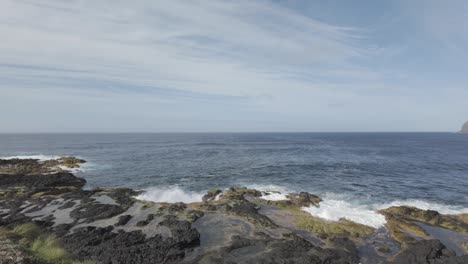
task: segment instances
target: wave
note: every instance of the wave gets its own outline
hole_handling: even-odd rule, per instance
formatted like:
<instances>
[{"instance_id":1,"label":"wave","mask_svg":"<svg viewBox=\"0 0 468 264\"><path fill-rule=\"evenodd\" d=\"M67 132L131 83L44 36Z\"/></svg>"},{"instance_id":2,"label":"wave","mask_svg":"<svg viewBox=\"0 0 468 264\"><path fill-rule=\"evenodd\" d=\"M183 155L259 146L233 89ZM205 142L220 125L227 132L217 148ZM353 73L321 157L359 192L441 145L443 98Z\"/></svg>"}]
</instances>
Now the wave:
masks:
<instances>
[{"instance_id":1,"label":"wave","mask_svg":"<svg viewBox=\"0 0 468 264\"><path fill-rule=\"evenodd\" d=\"M385 217L376 211L394 206L411 206L425 210L435 210L442 214L457 214L468 213L468 208L461 206L455 206L415 199L401 200L397 200L387 203L377 203L364 199L358 199L349 195L332 193L325 193L321 196L323 200L318 207L313 206L301 208L302 210L309 213L314 216L333 221L337 221L343 218L362 224L377 228L383 227L386 223ZM294 191L283 186L271 185L250 185L249 188L253 188L265 192L261 198L269 200L282 200L287 199L286 195Z\"/></svg>"},{"instance_id":2,"label":"wave","mask_svg":"<svg viewBox=\"0 0 468 264\"><path fill-rule=\"evenodd\" d=\"M320 203L318 207L313 206L301 208L305 211L309 213L314 216L333 221L337 221L343 218L362 224L376 228L383 227L386 221L384 216L371 209L367 205L351 204L350 202L343 200L330 199L326 199Z\"/></svg>"},{"instance_id":3,"label":"wave","mask_svg":"<svg viewBox=\"0 0 468 264\"><path fill-rule=\"evenodd\" d=\"M375 206L376 210L384 209L389 207L396 206L410 206L425 210L433 210L438 212L442 214L468 214L468 208L461 206L449 205L414 199L409 199L407 200L399 200L388 203L382 204Z\"/></svg>"},{"instance_id":4,"label":"wave","mask_svg":"<svg viewBox=\"0 0 468 264\"><path fill-rule=\"evenodd\" d=\"M58 159L62 157L63 156L56 156L48 155L39 154L35 155L26 155L8 156L0 157L0 159L10 160L11 159L36 159L41 161L45 161L53 159Z\"/></svg>"},{"instance_id":5,"label":"wave","mask_svg":"<svg viewBox=\"0 0 468 264\"><path fill-rule=\"evenodd\" d=\"M285 187L276 185L258 185L255 184L251 185L247 185L246 187L253 189L260 190L263 194L260 198L267 200L275 201L280 200L285 200L289 199L285 196L289 193L293 192L293 191Z\"/></svg>"},{"instance_id":6,"label":"wave","mask_svg":"<svg viewBox=\"0 0 468 264\"><path fill-rule=\"evenodd\" d=\"M468 213L468 209L461 206L454 206L414 199L408 200L398 200L387 203L371 203L363 201L350 202L354 199L345 195L327 194L323 197L323 201L319 205L319 207L312 206L303 208L303 210L315 216L329 220L336 221L343 218L362 224L376 228L383 227L386 222L385 217L377 212L379 210L388 208L394 206L410 206L425 210L432 210L437 211L442 214L457 214Z\"/></svg>"},{"instance_id":7,"label":"wave","mask_svg":"<svg viewBox=\"0 0 468 264\"><path fill-rule=\"evenodd\" d=\"M187 203L198 202L202 201L203 193L183 190L183 189L177 186L165 188L161 187L152 187L145 190L145 192L135 197L138 199L155 202L167 202L171 203L180 202Z\"/></svg>"}]
</instances>

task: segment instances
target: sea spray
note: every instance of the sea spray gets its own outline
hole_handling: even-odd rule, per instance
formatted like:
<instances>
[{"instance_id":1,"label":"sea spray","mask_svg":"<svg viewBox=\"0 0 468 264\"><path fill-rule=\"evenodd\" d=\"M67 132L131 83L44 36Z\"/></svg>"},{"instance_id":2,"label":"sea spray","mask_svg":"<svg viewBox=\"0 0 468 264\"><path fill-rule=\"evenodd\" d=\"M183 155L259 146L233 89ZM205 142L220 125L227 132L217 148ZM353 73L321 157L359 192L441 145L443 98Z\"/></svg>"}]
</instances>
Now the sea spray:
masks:
<instances>
[{"instance_id":1,"label":"sea spray","mask_svg":"<svg viewBox=\"0 0 468 264\"><path fill-rule=\"evenodd\" d=\"M136 197L137 199L155 202L168 202L170 203L181 202L185 203L198 202L202 201L203 193L188 191L184 190L178 186L166 187L168 188L160 187L153 187L146 189L144 193L141 194Z\"/></svg>"}]
</instances>

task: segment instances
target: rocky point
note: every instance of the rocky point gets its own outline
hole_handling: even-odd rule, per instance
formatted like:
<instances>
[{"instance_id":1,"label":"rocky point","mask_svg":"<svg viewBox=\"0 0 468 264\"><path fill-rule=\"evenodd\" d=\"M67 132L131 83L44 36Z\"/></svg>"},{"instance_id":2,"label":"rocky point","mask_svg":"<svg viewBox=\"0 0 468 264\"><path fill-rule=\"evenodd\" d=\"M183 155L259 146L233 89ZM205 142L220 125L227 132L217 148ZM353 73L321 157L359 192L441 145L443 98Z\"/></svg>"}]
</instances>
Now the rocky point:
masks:
<instances>
[{"instance_id":1,"label":"rocky point","mask_svg":"<svg viewBox=\"0 0 468 264\"><path fill-rule=\"evenodd\" d=\"M263 191L237 186L225 190L217 189L209 190L199 203L168 203L145 201L134 198L143 191L126 188L100 188L89 190L82 189L87 181L72 174L69 169L77 168L86 161L70 157L55 160L43 161L28 159L0 160L0 263L175 263L378 263L468 263L468 215L444 215L434 211L403 206L384 209L378 212L386 217L386 227L377 229L345 219L330 221L309 214L301 209L310 206L319 206L322 201L318 196L305 192L287 194L284 200L266 201Z\"/></svg>"}]
</instances>

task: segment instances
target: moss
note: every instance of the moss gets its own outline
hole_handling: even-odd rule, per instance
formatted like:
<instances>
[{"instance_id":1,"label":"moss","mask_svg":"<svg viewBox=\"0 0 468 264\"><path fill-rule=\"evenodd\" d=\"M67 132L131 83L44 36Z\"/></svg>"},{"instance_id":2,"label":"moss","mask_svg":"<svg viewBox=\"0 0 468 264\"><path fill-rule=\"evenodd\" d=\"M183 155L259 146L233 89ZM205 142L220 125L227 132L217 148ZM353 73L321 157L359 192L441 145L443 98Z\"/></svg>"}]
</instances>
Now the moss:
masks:
<instances>
[{"instance_id":1,"label":"moss","mask_svg":"<svg viewBox=\"0 0 468 264\"><path fill-rule=\"evenodd\" d=\"M154 206L156 204L153 202L141 200L137 200L144 205L142 207L142 208L140 209L145 210Z\"/></svg>"},{"instance_id":2,"label":"moss","mask_svg":"<svg viewBox=\"0 0 468 264\"><path fill-rule=\"evenodd\" d=\"M468 214L452 215L445 215L441 214L436 211L428 210L423 210L415 207L405 206L401 206L397 207L391 207L378 212L385 215L387 219L391 219L391 218L403 220L407 222L411 222L415 221L424 223L430 225L442 227L456 231L464 234L468 234Z\"/></svg>"},{"instance_id":3,"label":"moss","mask_svg":"<svg viewBox=\"0 0 468 264\"><path fill-rule=\"evenodd\" d=\"M254 189L250 189L246 187L242 186L233 186L235 187L231 187L221 198L223 198L227 193L231 193L231 195L235 195L233 194L244 196L242 195L247 195L255 197L259 197L263 194L259 191Z\"/></svg>"},{"instance_id":4,"label":"moss","mask_svg":"<svg viewBox=\"0 0 468 264\"><path fill-rule=\"evenodd\" d=\"M12 229L0 228L0 236L11 239L21 246L29 254L36 264L90 264L95 263L88 260L83 262L78 261L71 256L65 249L61 247L59 241L55 236L44 234L42 230L36 225L32 223L28 223L24 224L18 225Z\"/></svg>"},{"instance_id":5,"label":"moss","mask_svg":"<svg viewBox=\"0 0 468 264\"><path fill-rule=\"evenodd\" d=\"M409 243L415 240L415 236L427 237L428 235L425 230L413 223L397 217L395 216L390 215L386 216L386 226L390 233L390 236L401 244Z\"/></svg>"},{"instance_id":6,"label":"moss","mask_svg":"<svg viewBox=\"0 0 468 264\"><path fill-rule=\"evenodd\" d=\"M58 158L59 165L61 165L65 166L69 168L79 168L80 166L79 164L85 163L87 161L80 159L79 159L75 157L63 157L59 159Z\"/></svg>"},{"instance_id":7,"label":"moss","mask_svg":"<svg viewBox=\"0 0 468 264\"><path fill-rule=\"evenodd\" d=\"M361 237L370 235L374 233L375 229L371 227L353 222L346 219L341 219L338 221L330 221L317 217L315 217L297 208L287 210L294 215L294 223L299 227L306 230L321 235L319 236L339 235L357 237Z\"/></svg>"}]
</instances>

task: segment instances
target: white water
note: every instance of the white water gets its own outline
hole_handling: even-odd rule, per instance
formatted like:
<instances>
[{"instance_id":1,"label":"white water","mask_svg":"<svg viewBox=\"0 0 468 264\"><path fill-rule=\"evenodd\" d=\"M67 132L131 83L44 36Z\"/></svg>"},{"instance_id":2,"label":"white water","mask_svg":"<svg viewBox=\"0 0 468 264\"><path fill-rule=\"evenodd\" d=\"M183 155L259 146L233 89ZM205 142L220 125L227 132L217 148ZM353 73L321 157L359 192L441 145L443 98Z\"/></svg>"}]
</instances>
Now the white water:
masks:
<instances>
[{"instance_id":1,"label":"white water","mask_svg":"<svg viewBox=\"0 0 468 264\"><path fill-rule=\"evenodd\" d=\"M442 214L455 214L468 213L468 208L461 207L429 202L421 200L399 200L388 203L373 203L367 200L356 200L356 198L343 194L326 193L321 196L323 200L318 207L313 206L301 208L305 211L315 216L332 221L337 221L342 218L366 225L376 228L383 227L386 222L385 217L376 211L394 206L411 206L426 210L435 210ZM261 198L268 200L285 200L287 194L293 192L285 187L273 185L252 185L247 187L257 189L266 193Z\"/></svg>"},{"instance_id":2,"label":"white water","mask_svg":"<svg viewBox=\"0 0 468 264\"><path fill-rule=\"evenodd\" d=\"M173 187L164 188L158 187L153 187L145 190L145 192L141 194L136 197L137 199L155 202L170 202L168 203L181 202L187 203L196 202L200 202L204 193L200 193L196 192L186 191L179 187L175 186Z\"/></svg>"},{"instance_id":3,"label":"white water","mask_svg":"<svg viewBox=\"0 0 468 264\"><path fill-rule=\"evenodd\" d=\"M294 192L290 190L289 189L282 186L274 185L257 185L253 184L255 185L247 185L248 188L255 189L260 191L264 193L261 197L262 199L274 201L281 200L285 200L289 199L285 196L289 193Z\"/></svg>"},{"instance_id":4,"label":"white water","mask_svg":"<svg viewBox=\"0 0 468 264\"><path fill-rule=\"evenodd\" d=\"M308 207L304 207L303 210L315 216L329 220L337 221L343 218L362 224L376 228L382 227L386 222L385 217L368 208L367 206L363 205L355 205L343 200L327 199L319 203L319 207L312 206Z\"/></svg>"},{"instance_id":5,"label":"white water","mask_svg":"<svg viewBox=\"0 0 468 264\"><path fill-rule=\"evenodd\" d=\"M50 160L53 159L57 159L61 158L61 156L57 156L47 155L38 154L36 155L24 155L12 156L0 157L0 159L7 159L5 160L14 159L36 159L42 161Z\"/></svg>"},{"instance_id":6,"label":"white water","mask_svg":"<svg viewBox=\"0 0 468 264\"><path fill-rule=\"evenodd\" d=\"M399 200L384 204L377 205L374 207L378 210L387 208L393 206L411 206L416 207L420 209L427 210L432 210L437 211L442 214L457 214L468 213L468 209L461 206L446 205L444 204L429 202L421 200L410 199L408 200Z\"/></svg>"},{"instance_id":7,"label":"white water","mask_svg":"<svg viewBox=\"0 0 468 264\"><path fill-rule=\"evenodd\" d=\"M271 192L267 192L260 197L263 199L273 201L283 200L287 200L286 194L280 193Z\"/></svg>"},{"instance_id":8,"label":"white water","mask_svg":"<svg viewBox=\"0 0 468 264\"><path fill-rule=\"evenodd\" d=\"M354 198L329 193L323 196L323 201L319 204L319 208L314 206L303 208L303 210L315 216L329 220L336 221L341 218L345 218L352 221L376 228L382 227L386 222L384 216L377 213L378 210L385 209L394 206L411 206L426 210L435 210L442 214L455 214L468 213L468 208L461 207L428 202L420 200L399 200L388 203L365 203L362 201L351 202Z\"/></svg>"}]
</instances>

